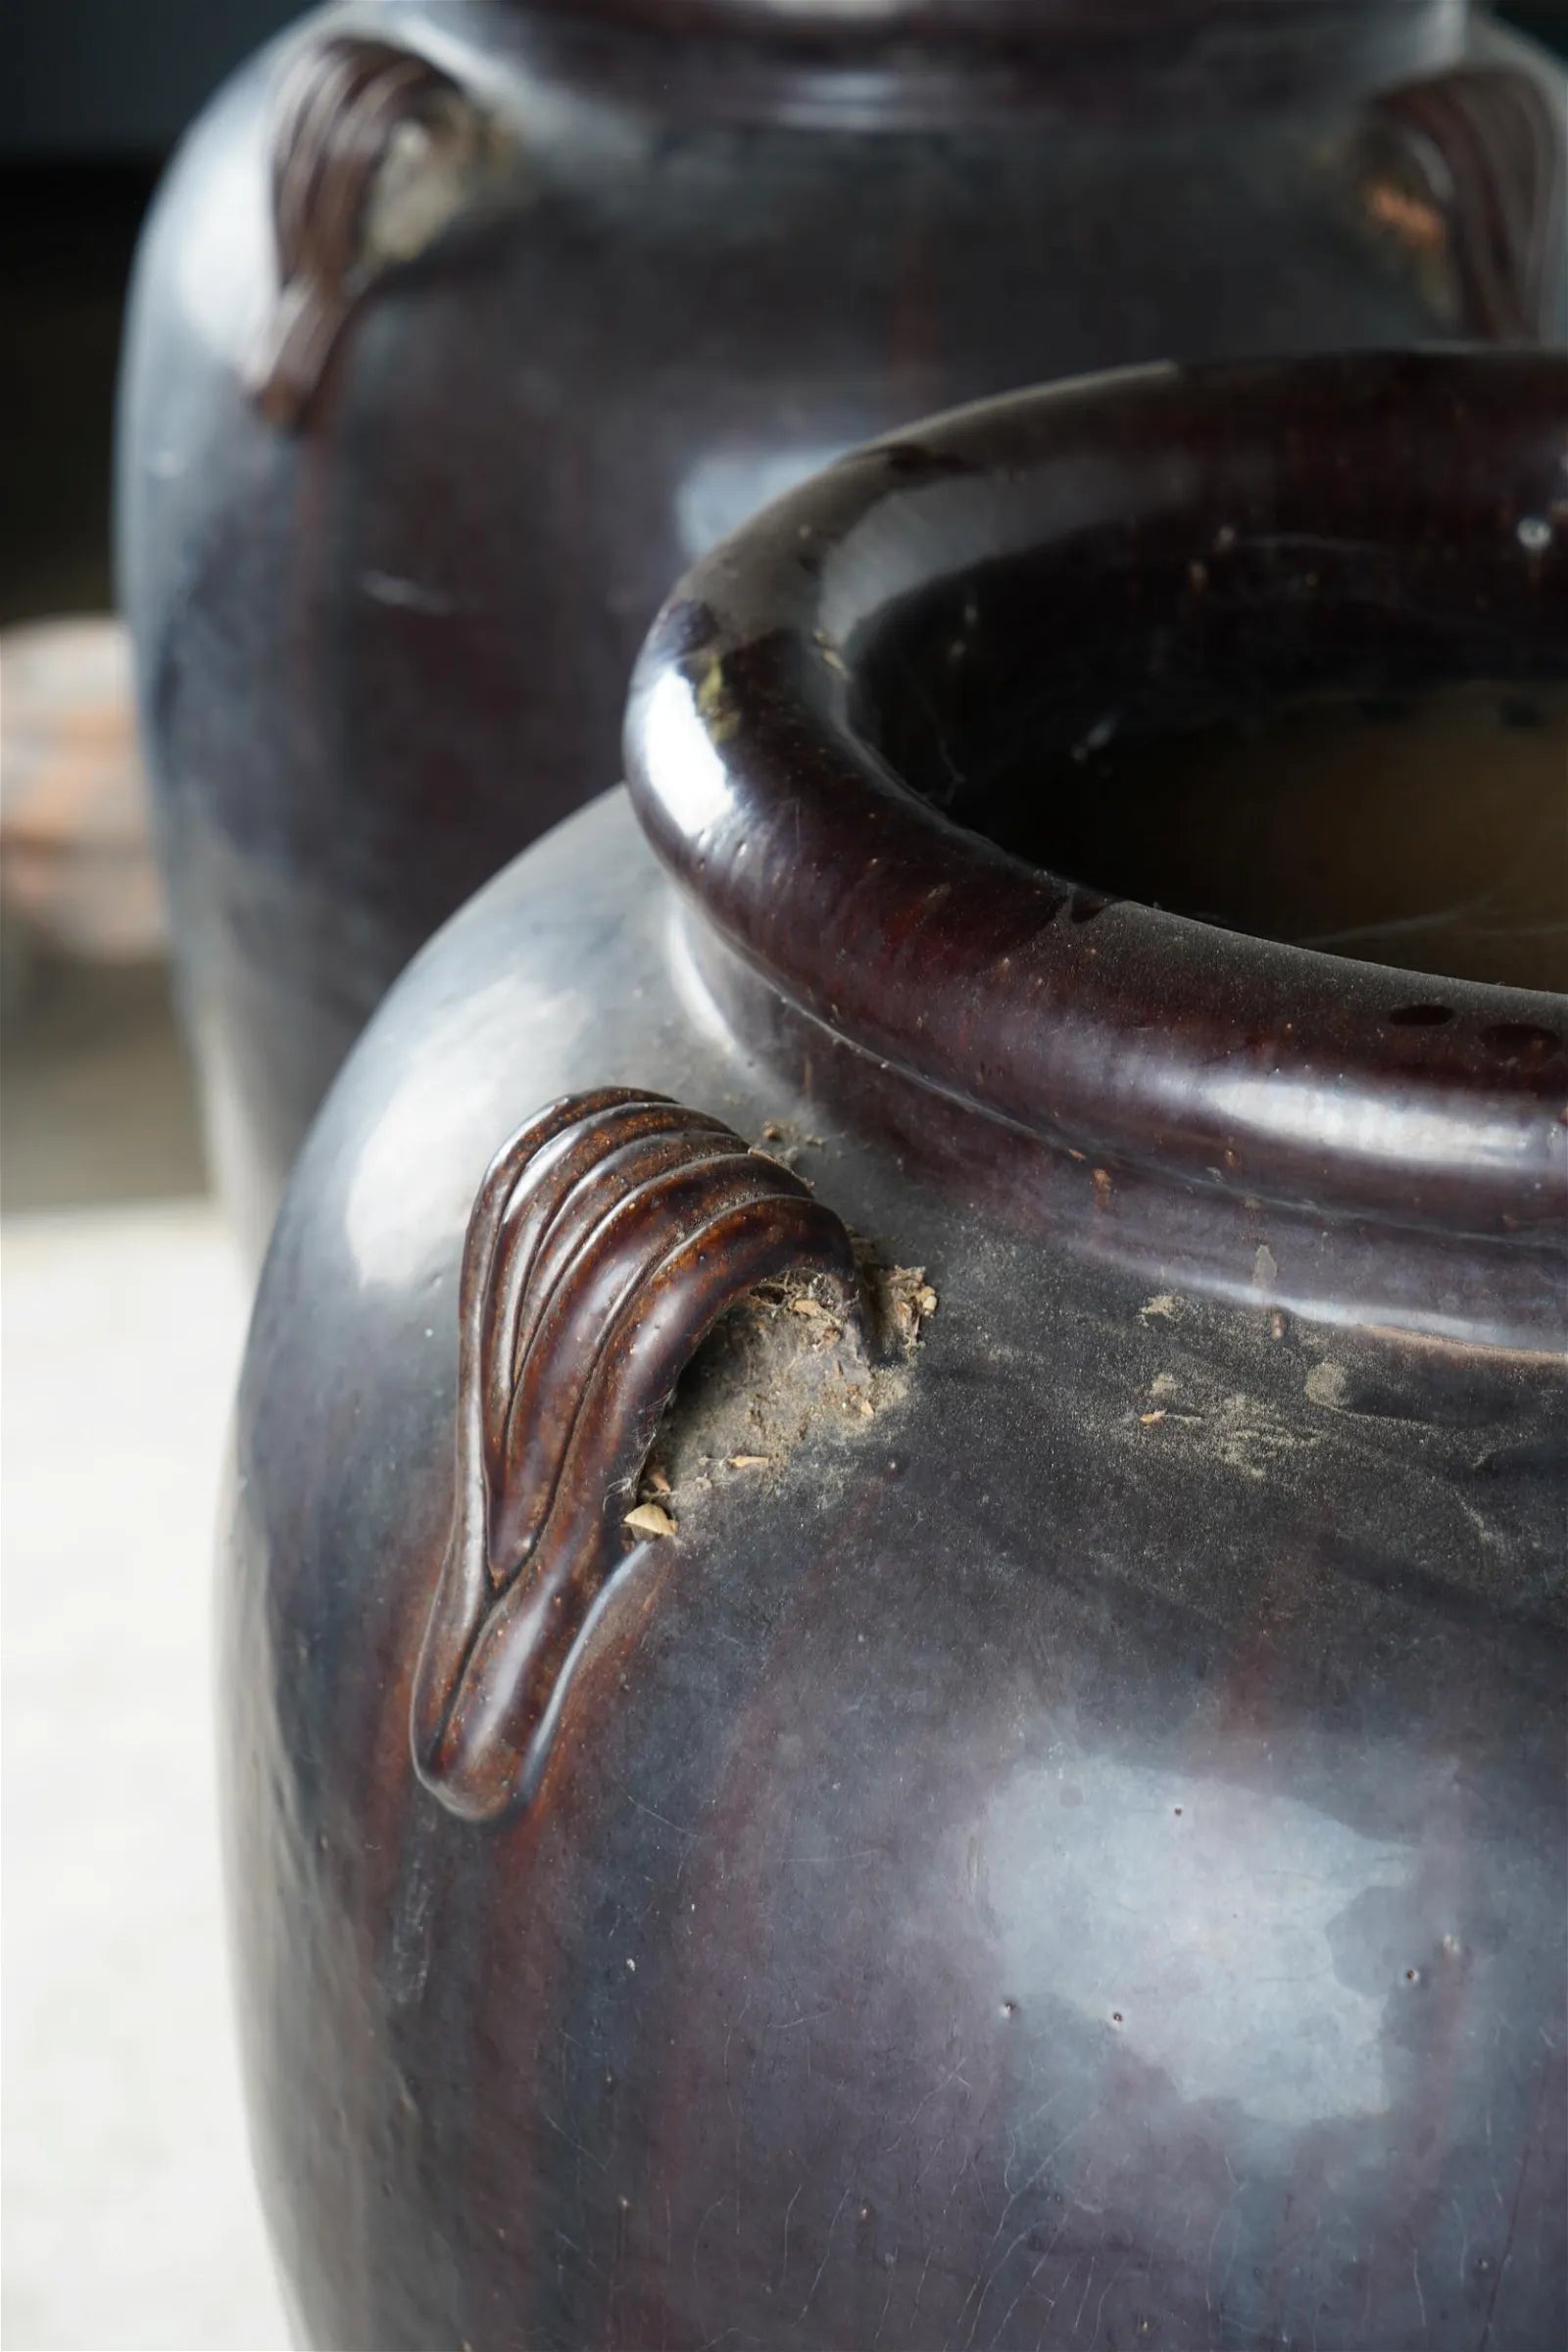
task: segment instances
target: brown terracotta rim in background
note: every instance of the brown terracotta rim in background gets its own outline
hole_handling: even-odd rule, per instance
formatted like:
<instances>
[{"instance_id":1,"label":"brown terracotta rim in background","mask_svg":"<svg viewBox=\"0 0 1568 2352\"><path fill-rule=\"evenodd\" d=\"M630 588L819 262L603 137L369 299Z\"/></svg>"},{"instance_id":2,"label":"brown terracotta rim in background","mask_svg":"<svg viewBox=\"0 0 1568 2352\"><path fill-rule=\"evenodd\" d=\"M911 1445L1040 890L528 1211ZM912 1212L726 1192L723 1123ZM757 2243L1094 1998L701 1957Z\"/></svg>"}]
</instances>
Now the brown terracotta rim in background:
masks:
<instances>
[{"instance_id":1,"label":"brown terracotta rim in background","mask_svg":"<svg viewBox=\"0 0 1568 2352\"><path fill-rule=\"evenodd\" d=\"M626 734L628 780L645 830L710 926L785 998L868 1054L981 1113L1226 1192L1381 1221L1548 1241L1563 1228L1568 1004L1554 996L1419 975L1234 933L1127 901L1102 903L949 821L886 754L890 707L931 684L932 633L978 597L977 645L1001 677L1050 663L1091 672L1098 689L1146 683L1152 631L1291 684L1568 677L1568 359L1517 351L1371 354L1232 367L1138 369L978 405L849 457L771 508L690 572L654 628L634 682Z\"/></svg>"}]
</instances>

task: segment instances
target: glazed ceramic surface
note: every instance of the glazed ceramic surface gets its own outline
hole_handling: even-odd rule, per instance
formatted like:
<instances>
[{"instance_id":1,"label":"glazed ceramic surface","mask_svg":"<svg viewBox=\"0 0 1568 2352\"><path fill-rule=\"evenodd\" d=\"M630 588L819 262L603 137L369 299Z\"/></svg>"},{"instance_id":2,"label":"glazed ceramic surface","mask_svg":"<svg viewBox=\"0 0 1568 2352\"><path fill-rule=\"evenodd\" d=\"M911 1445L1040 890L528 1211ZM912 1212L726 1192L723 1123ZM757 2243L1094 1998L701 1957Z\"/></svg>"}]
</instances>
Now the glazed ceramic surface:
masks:
<instances>
[{"instance_id":1,"label":"glazed ceramic surface","mask_svg":"<svg viewBox=\"0 0 1568 2352\"><path fill-rule=\"evenodd\" d=\"M982 801L1068 810L1112 714L1159 758L1173 730L1328 688L1388 701L1471 676L1535 711L1568 675L1567 365L1497 354L1134 375L973 410L841 462L698 568L667 609L641 666L626 742L633 791L601 798L495 880L415 963L351 1059L303 1155L264 1270L238 1409L224 1571L229 1876L260 2178L303 2336L323 2347L1472 2347L1532 2352L1564 2338L1563 998L1226 931L1011 855L962 821Z\"/></svg>"},{"instance_id":2,"label":"glazed ceramic surface","mask_svg":"<svg viewBox=\"0 0 1568 2352\"><path fill-rule=\"evenodd\" d=\"M1544 61L1444 0L956 6L398 4L316 16L221 92L181 152L146 239L126 353L121 466L121 558L190 1024L221 1183L259 1249L297 1144L351 1038L420 941L514 853L618 775L617 718L634 651L672 578L747 514L849 445L934 409L1042 377L1130 361L1472 336L1549 340L1563 331L1564 88Z\"/></svg>"}]
</instances>

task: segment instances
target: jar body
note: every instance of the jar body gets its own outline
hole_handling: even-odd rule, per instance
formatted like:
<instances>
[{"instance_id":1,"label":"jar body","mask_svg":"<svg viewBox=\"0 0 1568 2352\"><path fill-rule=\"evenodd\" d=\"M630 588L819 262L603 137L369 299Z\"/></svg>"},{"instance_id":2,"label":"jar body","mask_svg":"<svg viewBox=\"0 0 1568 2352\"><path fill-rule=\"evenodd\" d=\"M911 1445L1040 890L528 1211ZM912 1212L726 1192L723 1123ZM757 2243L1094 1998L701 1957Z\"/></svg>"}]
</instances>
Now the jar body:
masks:
<instances>
[{"instance_id":1,"label":"jar body","mask_svg":"<svg viewBox=\"0 0 1568 2352\"><path fill-rule=\"evenodd\" d=\"M351 1039L412 952L490 872L618 773L618 707L634 649L669 580L748 513L850 443L1007 385L1126 361L1554 330L1537 286L1478 291L1464 203L1493 236L1496 173L1521 168L1515 102L1548 134L1508 213L1540 267L1563 94L1513 43L1455 50L1450 17L1415 56L1375 42L1291 94L1299 57L1232 84L1189 60L1142 87L1148 61L1102 59L1085 93L1051 56L1022 72L1027 101L1001 107L959 84L905 122L897 73L851 77L853 104L799 109L768 93L730 109L666 88L629 33L607 31L564 61L521 9L336 11L309 38L374 36L437 58L507 155L482 203L357 299L308 400L282 424L263 414L247 371L278 293L268 171L279 60L266 57L220 96L177 162L145 241L127 351L122 426L121 557L184 992L221 1184L259 1242L303 1131ZM1479 178L1449 172L1419 107L1403 128L1378 77L1473 88L1491 91L1463 137ZM1445 185L1462 191L1457 229L1408 177L1436 151Z\"/></svg>"},{"instance_id":2,"label":"jar body","mask_svg":"<svg viewBox=\"0 0 1568 2352\"><path fill-rule=\"evenodd\" d=\"M763 2345L1089 2342L1420 2344L1534 2347L1561 2336L1564 1906L1557 1569L1561 1367L1545 1352L1424 1344L1366 1331L1356 1298L1293 1310L1288 1239L1259 1211L1253 1297L1221 1304L1119 1265L1122 1178L1063 1159L1103 1239L1065 1249L984 1176L933 1165L915 1116L893 1119L861 1058L739 1041L701 990L673 899L616 793L586 810L500 877L415 963L362 1043L306 1150L265 1268L238 1416L226 1576L226 1793L248 2066L263 2189L308 2341L383 2347L704 2343L727 2328ZM721 1459L668 1497L677 1539L644 1545L611 1587L532 1801L491 1822L461 1821L418 1783L409 1745L409 1694L453 1504L458 1261L476 1186L500 1137L553 1096L610 1082L659 1088L789 1153L838 1213L937 1295L903 1392L851 1434L808 1439L775 1464Z\"/></svg>"}]
</instances>

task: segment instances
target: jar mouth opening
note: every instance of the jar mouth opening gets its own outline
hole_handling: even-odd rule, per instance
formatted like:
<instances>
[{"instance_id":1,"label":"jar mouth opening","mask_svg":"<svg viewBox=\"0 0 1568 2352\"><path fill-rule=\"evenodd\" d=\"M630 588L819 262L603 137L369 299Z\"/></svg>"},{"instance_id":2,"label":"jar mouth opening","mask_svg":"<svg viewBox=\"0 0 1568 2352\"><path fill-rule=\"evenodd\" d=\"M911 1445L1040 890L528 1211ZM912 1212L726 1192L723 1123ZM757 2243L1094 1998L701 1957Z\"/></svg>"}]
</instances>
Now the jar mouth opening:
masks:
<instances>
[{"instance_id":1,"label":"jar mouth opening","mask_svg":"<svg viewBox=\"0 0 1568 2352\"><path fill-rule=\"evenodd\" d=\"M1236 367L1137 369L977 406L850 456L760 515L690 573L649 639L627 722L628 778L650 838L719 932L786 997L866 1050L985 1112L1276 1200L1494 1232L1559 1225L1568 1003L1538 985L1560 971L1567 858L1550 858L1563 814L1542 773L1568 751L1568 360L1528 352L1369 354Z\"/></svg>"},{"instance_id":2,"label":"jar mouth opening","mask_svg":"<svg viewBox=\"0 0 1568 2352\"><path fill-rule=\"evenodd\" d=\"M1159 680L1146 702L1106 695L1070 724L1061 708L1030 713L1011 739L957 743L929 712L898 764L934 808L1071 889L1070 920L1091 920L1119 900L1166 909L1228 931L1393 967L1433 983L1405 1023L1435 1025L1453 1017L1444 987L1460 979L1556 994L1568 986L1568 681L1488 676L1456 681L1441 676L1374 686L1335 681L1271 695L1244 676L1233 694L1196 679ZM966 647L956 635L947 658L956 665Z\"/></svg>"}]
</instances>

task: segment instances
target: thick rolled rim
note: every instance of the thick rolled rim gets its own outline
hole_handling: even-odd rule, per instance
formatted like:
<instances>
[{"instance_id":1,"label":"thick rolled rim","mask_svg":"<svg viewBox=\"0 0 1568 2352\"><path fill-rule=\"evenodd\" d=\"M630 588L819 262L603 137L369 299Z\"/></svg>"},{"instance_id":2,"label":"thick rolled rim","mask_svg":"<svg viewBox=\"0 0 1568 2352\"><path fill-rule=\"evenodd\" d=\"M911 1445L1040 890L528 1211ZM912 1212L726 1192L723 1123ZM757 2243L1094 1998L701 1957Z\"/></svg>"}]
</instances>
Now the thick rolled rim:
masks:
<instances>
[{"instance_id":1,"label":"thick rolled rim","mask_svg":"<svg viewBox=\"0 0 1568 2352\"><path fill-rule=\"evenodd\" d=\"M1136 369L986 402L849 455L760 514L686 575L654 626L632 683L625 741L629 790L652 845L719 936L791 1002L865 1051L974 1108L1053 1141L1080 1142L1198 1182L1320 1209L1498 1235L1562 1231L1568 1001L1535 992L1421 975L1231 932L1126 900L1103 906L952 822L894 771L863 724L866 653L926 589L999 563L1026 561L1049 591L1053 565L1100 532L1137 575L1140 549L1287 548L1298 542L1302 581L1341 567L1336 593L1449 599L1457 638L1568 665L1568 358L1523 351L1375 353L1230 367Z\"/></svg>"}]
</instances>

